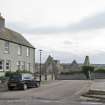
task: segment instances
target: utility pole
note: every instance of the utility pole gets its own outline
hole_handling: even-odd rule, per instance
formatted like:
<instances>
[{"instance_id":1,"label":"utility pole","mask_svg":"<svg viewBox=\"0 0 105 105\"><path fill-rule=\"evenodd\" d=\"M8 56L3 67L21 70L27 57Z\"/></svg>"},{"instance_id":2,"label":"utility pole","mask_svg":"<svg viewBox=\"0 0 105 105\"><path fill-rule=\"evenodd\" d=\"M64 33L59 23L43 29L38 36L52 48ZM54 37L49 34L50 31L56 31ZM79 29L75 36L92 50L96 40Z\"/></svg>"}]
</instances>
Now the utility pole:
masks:
<instances>
[{"instance_id":1,"label":"utility pole","mask_svg":"<svg viewBox=\"0 0 105 105\"><path fill-rule=\"evenodd\" d=\"M42 80L42 73L41 66L41 62L42 50L38 50L40 51L40 83Z\"/></svg>"},{"instance_id":2,"label":"utility pole","mask_svg":"<svg viewBox=\"0 0 105 105\"><path fill-rule=\"evenodd\" d=\"M34 50L34 57L33 58L34 64L33 69L34 67L34 80L36 77L35 72L36 74L36 68L35 64L36 64L35 59L36 57L35 56L36 52L35 54L36 47Z\"/></svg>"},{"instance_id":3,"label":"utility pole","mask_svg":"<svg viewBox=\"0 0 105 105\"><path fill-rule=\"evenodd\" d=\"M88 71L89 75L89 79L91 80L91 75L90 71Z\"/></svg>"},{"instance_id":4,"label":"utility pole","mask_svg":"<svg viewBox=\"0 0 105 105\"><path fill-rule=\"evenodd\" d=\"M90 63L89 56L87 56L85 57L84 66L88 66L89 67L90 65ZM89 80L90 79L91 81L91 75L90 68L88 71Z\"/></svg>"}]
</instances>

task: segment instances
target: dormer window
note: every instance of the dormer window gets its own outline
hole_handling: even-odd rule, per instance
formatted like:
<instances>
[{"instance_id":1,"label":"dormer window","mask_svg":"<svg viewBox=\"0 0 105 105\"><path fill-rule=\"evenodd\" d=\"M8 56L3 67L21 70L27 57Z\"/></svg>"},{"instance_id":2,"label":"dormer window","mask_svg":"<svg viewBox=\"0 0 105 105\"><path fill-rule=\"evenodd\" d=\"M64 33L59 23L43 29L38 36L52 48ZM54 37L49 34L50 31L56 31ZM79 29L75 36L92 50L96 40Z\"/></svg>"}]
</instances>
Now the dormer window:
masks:
<instances>
[{"instance_id":1,"label":"dormer window","mask_svg":"<svg viewBox=\"0 0 105 105\"><path fill-rule=\"evenodd\" d=\"M7 41L5 41L5 45L3 46L5 46L4 53L9 53L9 42Z\"/></svg>"}]
</instances>

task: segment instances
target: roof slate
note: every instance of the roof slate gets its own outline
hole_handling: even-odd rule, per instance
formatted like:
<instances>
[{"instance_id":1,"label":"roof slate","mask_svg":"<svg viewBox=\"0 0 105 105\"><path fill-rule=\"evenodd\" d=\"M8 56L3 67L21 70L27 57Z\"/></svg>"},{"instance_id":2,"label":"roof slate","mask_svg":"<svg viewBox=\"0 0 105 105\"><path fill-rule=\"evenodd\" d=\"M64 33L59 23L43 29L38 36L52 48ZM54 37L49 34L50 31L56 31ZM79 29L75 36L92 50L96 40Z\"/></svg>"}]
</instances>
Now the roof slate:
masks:
<instances>
[{"instance_id":1,"label":"roof slate","mask_svg":"<svg viewBox=\"0 0 105 105\"><path fill-rule=\"evenodd\" d=\"M15 43L23 45L29 47L34 48L22 35L18 33L7 28L1 28L0 31L0 39L9 41Z\"/></svg>"}]
</instances>

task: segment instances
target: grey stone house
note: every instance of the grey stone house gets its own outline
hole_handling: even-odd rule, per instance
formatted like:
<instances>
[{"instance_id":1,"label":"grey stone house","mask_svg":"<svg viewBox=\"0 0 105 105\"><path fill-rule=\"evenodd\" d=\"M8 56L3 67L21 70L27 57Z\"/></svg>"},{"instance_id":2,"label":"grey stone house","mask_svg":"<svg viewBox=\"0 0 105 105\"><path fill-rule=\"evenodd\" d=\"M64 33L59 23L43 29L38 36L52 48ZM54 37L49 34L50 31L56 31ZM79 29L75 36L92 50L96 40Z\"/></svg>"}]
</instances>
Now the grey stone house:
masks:
<instances>
[{"instance_id":1,"label":"grey stone house","mask_svg":"<svg viewBox=\"0 0 105 105\"><path fill-rule=\"evenodd\" d=\"M5 28L5 20L1 15L0 17L0 75L4 74L5 71L9 71L24 70L30 71L34 73L35 67L34 68L35 60L35 48L20 34L14 31L7 28Z\"/></svg>"}]
</instances>

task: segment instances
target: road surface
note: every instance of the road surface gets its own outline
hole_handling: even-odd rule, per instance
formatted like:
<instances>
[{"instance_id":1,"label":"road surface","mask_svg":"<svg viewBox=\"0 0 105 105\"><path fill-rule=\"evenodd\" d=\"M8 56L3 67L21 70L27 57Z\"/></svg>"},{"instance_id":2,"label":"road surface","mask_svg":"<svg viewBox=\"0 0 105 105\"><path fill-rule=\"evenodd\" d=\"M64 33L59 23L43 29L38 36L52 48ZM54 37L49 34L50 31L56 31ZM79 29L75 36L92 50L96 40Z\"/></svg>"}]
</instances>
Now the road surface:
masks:
<instances>
[{"instance_id":1,"label":"road surface","mask_svg":"<svg viewBox=\"0 0 105 105\"><path fill-rule=\"evenodd\" d=\"M10 91L0 92L0 105L102 105L102 103L88 102L86 102L80 99L80 94L86 90L89 86L91 83L91 81L81 80L62 80L60 81L55 81L51 83L46 84L38 88L31 89L24 91Z\"/></svg>"}]
</instances>

